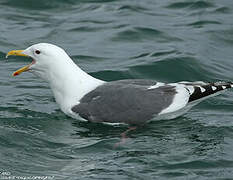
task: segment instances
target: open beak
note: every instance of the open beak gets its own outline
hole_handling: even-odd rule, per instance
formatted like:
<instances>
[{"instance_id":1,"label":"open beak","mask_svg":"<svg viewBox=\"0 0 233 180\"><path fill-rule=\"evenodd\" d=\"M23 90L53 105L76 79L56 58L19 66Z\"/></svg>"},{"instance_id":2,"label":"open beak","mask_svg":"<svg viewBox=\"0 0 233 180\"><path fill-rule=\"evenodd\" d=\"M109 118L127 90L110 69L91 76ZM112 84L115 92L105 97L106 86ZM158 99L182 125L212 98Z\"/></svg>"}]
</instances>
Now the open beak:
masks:
<instances>
[{"instance_id":1,"label":"open beak","mask_svg":"<svg viewBox=\"0 0 233 180\"><path fill-rule=\"evenodd\" d=\"M13 51L9 51L6 56L6 58L9 56L13 55L16 56L22 56L29 57L28 55L24 54L23 53L24 50L11 50ZM16 71L11 75L16 76L20 74L21 74L21 73L29 70L31 65L35 63L34 59L32 63L21 68Z\"/></svg>"}]
</instances>

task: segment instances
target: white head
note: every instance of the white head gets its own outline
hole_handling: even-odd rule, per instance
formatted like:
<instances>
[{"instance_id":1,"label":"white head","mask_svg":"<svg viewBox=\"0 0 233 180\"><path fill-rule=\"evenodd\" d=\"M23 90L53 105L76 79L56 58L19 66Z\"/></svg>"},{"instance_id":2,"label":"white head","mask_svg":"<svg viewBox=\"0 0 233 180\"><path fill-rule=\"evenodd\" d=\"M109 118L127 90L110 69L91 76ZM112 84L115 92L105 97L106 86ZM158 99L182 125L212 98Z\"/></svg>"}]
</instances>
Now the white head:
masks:
<instances>
[{"instance_id":1,"label":"white head","mask_svg":"<svg viewBox=\"0 0 233 180\"><path fill-rule=\"evenodd\" d=\"M51 44L45 43L40 43L31 46L24 50L15 50L8 52L7 56L13 55L20 56L24 56L32 58L32 63L21 68L13 73L13 76L19 75L23 72L27 71L31 72L36 75L48 82L54 94L55 98L57 102L61 107L64 112L67 112L70 106L75 104L88 92L96 88L96 87L104 82L100 80L94 78L89 75L80 69L71 59L62 48Z\"/></svg>"},{"instance_id":2,"label":"white head","mask_svg":"<svg viewBox=\"0 0 233 180\"><path fill-rule=\"evenodd\" d=\"M6 55L8 56L13 55L20 56L24 56L31 57L32 59L32 63L28 65L21 68L13 73L13 76L19 75L23 72L27 71L31 72L45 80L48 81L52 72L54 74L59 71L60 75L64 70L64 69L67 65L68 64L73 64L72 60L70 58L63 49L55 45L46 43L40 43L31 46L24 50L15 50L11 51Z\"/></svg>"}]
</instances>

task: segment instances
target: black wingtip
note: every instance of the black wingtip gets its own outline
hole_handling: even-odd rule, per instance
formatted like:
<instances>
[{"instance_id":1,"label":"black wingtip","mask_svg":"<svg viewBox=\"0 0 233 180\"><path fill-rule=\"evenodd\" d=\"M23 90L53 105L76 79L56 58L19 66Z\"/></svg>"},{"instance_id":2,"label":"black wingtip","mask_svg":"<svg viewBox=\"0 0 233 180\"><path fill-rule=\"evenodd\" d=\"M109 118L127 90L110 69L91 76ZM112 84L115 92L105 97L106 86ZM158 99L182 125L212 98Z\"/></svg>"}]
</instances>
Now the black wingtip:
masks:
<instances>
[{"instance_id":1,"label":"black wingtip","mask_svg":"<svg viewBox=\"0 0 233 180\"><path fill-rule=\"evenodd\" d=\"M192 94L190 95L189 102L190 102L206 97L214 94L220 91L222 91L226 89L232 88L233 87L233 83L231 82L217 82L215 83L208 83L204 85L198 86L194 86L194 90Z\"/></svg>"}]
</instances>

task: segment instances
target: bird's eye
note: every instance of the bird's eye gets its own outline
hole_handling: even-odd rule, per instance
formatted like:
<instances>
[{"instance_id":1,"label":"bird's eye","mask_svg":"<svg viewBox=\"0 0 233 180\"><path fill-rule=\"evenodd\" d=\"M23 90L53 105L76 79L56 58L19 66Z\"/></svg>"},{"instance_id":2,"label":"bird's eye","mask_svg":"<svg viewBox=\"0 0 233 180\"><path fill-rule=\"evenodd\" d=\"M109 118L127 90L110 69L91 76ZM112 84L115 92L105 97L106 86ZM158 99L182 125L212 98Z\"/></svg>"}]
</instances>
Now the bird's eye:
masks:
<instances>
[{"instance_id":1,"label":"bird's eye","mask_svg":"<svg viewBox=\"0 0 233 180\"><path fill-rule=\"evenodd\" d=\"M38 50L35 51L36 54L40 54L40 51Z\"/></svg>"}]
</instances>

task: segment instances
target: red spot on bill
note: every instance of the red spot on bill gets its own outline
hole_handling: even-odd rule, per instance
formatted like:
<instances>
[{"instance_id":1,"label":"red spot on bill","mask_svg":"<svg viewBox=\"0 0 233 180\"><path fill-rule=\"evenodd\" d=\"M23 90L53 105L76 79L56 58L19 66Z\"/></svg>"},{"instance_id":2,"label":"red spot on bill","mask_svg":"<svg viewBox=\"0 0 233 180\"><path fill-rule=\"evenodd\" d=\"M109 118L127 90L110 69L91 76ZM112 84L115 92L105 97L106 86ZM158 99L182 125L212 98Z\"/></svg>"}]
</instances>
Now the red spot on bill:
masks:
<instances>
[{"instance_id":1,"label":"red spot on bill","mask_svg":"<svg viewBox=\"0 0 233 180\"><path fill-rule=\"evenodd\" d=\"M14 76L16 76L20 74L18 72L14 72L13 75Z\"/></svg>"}]
</instances>

